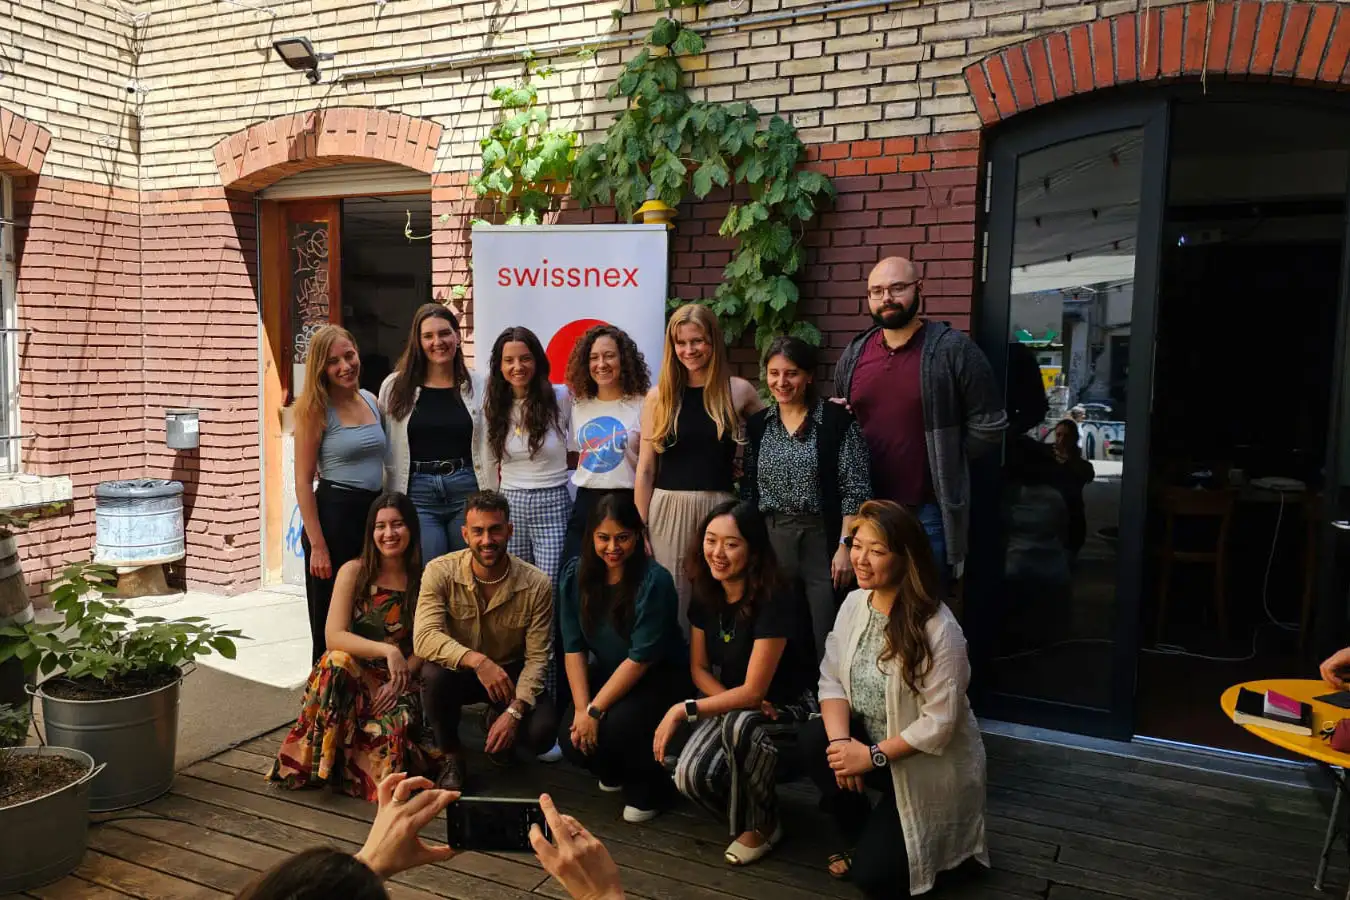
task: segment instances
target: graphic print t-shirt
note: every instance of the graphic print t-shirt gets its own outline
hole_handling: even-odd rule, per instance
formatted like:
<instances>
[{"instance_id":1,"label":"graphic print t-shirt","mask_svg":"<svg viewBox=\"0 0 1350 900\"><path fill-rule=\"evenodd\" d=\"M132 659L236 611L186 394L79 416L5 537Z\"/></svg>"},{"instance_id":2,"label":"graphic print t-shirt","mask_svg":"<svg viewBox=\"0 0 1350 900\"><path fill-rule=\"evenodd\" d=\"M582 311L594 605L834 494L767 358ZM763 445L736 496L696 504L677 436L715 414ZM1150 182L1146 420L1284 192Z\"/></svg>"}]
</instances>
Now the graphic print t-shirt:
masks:
<instances>
[{"instance_id":1,"label":"graphic print t-shirt","mask_svg":"<svg viewBox=\"0 0 1350 900\"><path fill-rule=\"evenodd\" d=\"M569 449L579 454L579 461L573 476L575 486L593 489L633 488L635 483L635 466L639 444L642 397L605 401L594 399L575 401L572 412Z\"/></svg>"}]
</instances>

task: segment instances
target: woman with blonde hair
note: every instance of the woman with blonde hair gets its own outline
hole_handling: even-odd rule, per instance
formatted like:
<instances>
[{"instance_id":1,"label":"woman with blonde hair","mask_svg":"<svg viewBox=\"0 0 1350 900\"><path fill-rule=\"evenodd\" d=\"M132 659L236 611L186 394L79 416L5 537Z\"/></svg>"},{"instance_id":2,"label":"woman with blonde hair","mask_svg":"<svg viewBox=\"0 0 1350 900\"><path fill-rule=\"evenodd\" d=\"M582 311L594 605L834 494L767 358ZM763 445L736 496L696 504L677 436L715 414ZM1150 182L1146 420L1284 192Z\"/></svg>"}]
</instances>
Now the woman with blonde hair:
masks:
<instances>
[{"instance_id":1,"label":"woman with blonde hair","mask_svg":"<svg viewBox=\"0 0 1350 900\"><path fill-rule=\"evenodd\" d=\"M404 353L380 389L379 402L389 433L389 452L385 470L388 489L407 493L417 510L421 534L422 559L426 562L465 546L461 533L466 499L477 490L497 488L497 467L489 458L483 406L486 393L484 379L471 375L465 362L459 321L449 308L439 303L425 303L416 311Z\"/></svg>"},{"instance_id":2,"label":"woman with blonde hair","mask_svg":"<svg viewBox=\"0 0 1350 900\"><path fill-rule=\"evenodd\" d=\"M652 552L658 563L674 574L680 598L680 623L687 636L689 629L687 614L691 584L682 564L700 523L710 510L733 496L736 458L745 420L763 406L752 383L731 374L727 348L717 318L706 306L688 303L675 311L667 325L659 382L649 393L642 412L641 445L635 483L635 502L649 529Z\"/></svg>"},{"instance_id":3,"label":"woman with blonde hair","mask_svg":"<svg viewBox=\"0 0 1350 900\"><path fill-rule=\"evenodd\" d=\"M312 642L312 663L317 663L325 649L325 632L336 572L347 562L361 556L367 512L383 487L386 439L375 396L359 388L360 357L350 332L332 324L321 327L312 335L307 352L304 385L295 405L295 491L303 526L302 544L306 569L306 592Z\"/></svg>"},{"instance_id":4,"label":"woman with blonde hair","mask_svg":"<svg viewBox=\"0 0 1350 900\"><path fill-rule=\"evenodd\" d=\"M798 741L808 773L822 793L822 807L831 813L851 848L830 856L830 875L853 881L868 898L905 897L930 891L937 874L972 858L988 866L985 830L985 750L966 693L970 676L965 637L951 610L939 600L940 577L924 527L909 510L893 502L872 500L862 505L849 530L851 563L859 585L841 605L820 669L819 704L822 717L805 725ZM866 792L869 787L882 795L874 808Z\"/></svg>"}]
</instances>

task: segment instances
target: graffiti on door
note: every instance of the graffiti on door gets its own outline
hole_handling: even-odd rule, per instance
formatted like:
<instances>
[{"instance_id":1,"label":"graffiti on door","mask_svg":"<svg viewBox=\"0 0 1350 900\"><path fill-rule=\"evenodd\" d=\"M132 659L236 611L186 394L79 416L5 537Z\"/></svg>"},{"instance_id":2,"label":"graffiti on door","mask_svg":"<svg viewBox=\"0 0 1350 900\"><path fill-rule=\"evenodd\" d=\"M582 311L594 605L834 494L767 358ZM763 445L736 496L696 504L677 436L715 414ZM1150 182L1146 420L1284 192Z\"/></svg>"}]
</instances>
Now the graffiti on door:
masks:
<instances>
[{"instance_id":1,"label":"graffiti on door","mask_svg":"<svg viewBox=\"0 0 1350 900\"><path fill-rule=\"evenodd\" d=\"M299 365L304 363L312 335L330 319L329 257L330 253L328 222L319 221L292 224L290 232L290 248L292 268L291 281L291 326L293 334L293 363Z\"/></svg>"},{"instance_id":2,"label":"graffiti on door","mask_svg":"<svg viewBox=\"0 0 1350 900\"><path fill-rule=\"evenodd\" d=\"M298 505L292 507L288 526L285 535L285 552L296 558L303 558L303 548L302 544L303 530L303 522Z\"/></svg>"}]
</instances>

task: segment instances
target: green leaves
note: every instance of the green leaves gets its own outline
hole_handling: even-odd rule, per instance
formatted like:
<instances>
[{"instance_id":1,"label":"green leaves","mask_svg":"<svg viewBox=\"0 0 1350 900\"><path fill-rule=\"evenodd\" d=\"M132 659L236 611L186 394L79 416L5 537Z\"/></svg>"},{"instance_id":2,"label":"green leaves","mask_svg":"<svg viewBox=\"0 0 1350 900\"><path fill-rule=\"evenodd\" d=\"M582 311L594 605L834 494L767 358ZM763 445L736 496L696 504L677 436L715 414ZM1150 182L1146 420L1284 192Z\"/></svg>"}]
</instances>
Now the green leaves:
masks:
<instances>
[{"instance_id":1,"label":"green leaves","mask_svg":"<svg viewBox=\"0 0 1350 900\"><path fill-rule=\"evenodd\" d=\"M721 320L731 342L751 333L760 351L778 334L791 333L818 344L819 330L795 317L800 295L792 277L801 270L805 256L801 242L806 224L835 193L828 179L817 172L797 170L806 150L789 121L776 116L766 119L749 103L692 102L684 89L679 57L706 52L703 37L676 19L671 16L654 23L645 48L628 62L607 93L629 101L607 130L605 143L587 147L575 157L571 182L573 195L583 207L613 203L621 218L630 219L646 197L649 184L666 204L677 206L688 190L701 200L718 188L731 189L734 197L718 232L739 242L712 297L704 300ZM657 10L703 5L707 0L657 0ZM671 308L684 302L674 297Z\"/></svg>"},{"instance_id":2,"label":"green leaves","mask_svg":"<svg viewBox=\"0 0 1350 900\"><path fill-rule=\"evenodd\" d=\"M705 48L705 42L700 34L682 26L670 46L672 53L683 55L698 55L703 53Z\"/></svg>"},{"instance_id":3,"label":"green leaves","mask_svg":"<svg viewBox=\"0 0 1350 900\"><path fill-rule=\"evenodd\" d=\"M213 626L202 616L192 616L170 621L158 616L134 617L129 609L115 600L116 572L111 568L94 564L79 564L67 567L48 592L62 621L44 624L36 622L0 629L0 659L20 658L26 671L50 675L60 670L69 678L89 677L110 682L134 672L176 669L214 651L232 659L241 631Z\"/></svg>"},{"instance_id":4,"label":"green leaves","mask_svg":"<svg viewBox=\"0 0 1350 900\"><path fill-rule=\"evenodd\" d=\"M577 153L578 138L575 132L549 129L550 116L547 109L538 103L538 90L531 77L546 78L553 70L531 66L519 84L496 86L490 95L502 107L502 116L480 143L482 170L470 183L478 196L492 199L506 224L539 224L553 207L555 187L571 180Z\"/></svg>"},{"instance_id":5,"label":"green leaves","mask_svg":"<svg viewBox=\"0 0 1350 900\"><path fill-rule=\"evenodd\" d=\"M648 38L650 44L661 47L670 47L683 31L681 23L672 18L662 18L655 23Z\"/></svg>"}]
</instances>

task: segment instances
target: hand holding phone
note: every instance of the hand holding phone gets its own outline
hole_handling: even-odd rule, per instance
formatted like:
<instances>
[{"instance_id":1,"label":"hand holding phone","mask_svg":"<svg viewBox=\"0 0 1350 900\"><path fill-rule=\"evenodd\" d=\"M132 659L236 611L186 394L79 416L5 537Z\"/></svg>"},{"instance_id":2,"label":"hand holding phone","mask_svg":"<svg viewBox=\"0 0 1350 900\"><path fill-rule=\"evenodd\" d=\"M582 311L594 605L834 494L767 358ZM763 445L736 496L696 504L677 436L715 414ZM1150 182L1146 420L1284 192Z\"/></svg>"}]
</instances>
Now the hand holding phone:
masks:
<instances>
[{"instance_id":1,"label":"hand holding phone","mask_svg":"<svg viewBox=\"0 0 1350 900\"><path fill-rule=\"evenodd\" d=\"M488 852L527 852L532 849L530 834L532 827L550 828L538 801L533 799L478 797L460 797L458 801L447 808L447 843L458 850L472 850Z\"/></svg>"},{"instance_id":2,"label":"hand holding phone","mask_svg":"<svg viewBox=\"0 0 1350 900\"><path fill-rule=\"evenodd\" d=\"M435 789L432 782L422 777L408 778L405 772L387 775L378 786L378 811L365 844L355 856L377 875L386 879L397 873L423 864L448 860L456 854L451 846L439 847L424 844L418 833L459 797L457 792Z\"/></svg>"}]
</instances>

